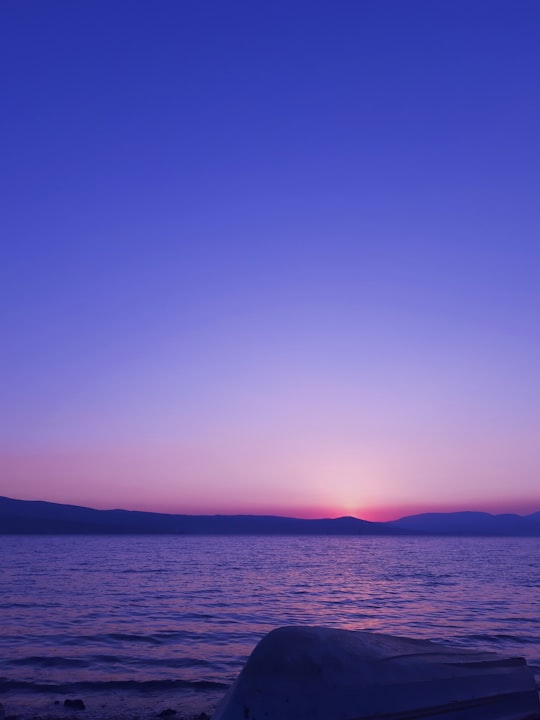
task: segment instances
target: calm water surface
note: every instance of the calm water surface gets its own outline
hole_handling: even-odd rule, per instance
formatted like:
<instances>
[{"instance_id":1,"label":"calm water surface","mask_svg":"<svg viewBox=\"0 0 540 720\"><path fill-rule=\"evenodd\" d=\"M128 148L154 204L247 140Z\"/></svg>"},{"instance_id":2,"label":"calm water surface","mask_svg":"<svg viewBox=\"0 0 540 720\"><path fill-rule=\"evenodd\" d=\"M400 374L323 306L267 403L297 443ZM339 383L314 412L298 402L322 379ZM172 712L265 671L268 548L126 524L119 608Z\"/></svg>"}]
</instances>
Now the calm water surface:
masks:
<instances>
[{"instance_id":1,"label":"calm water surface","mask_svg":"<svg viewBox=\"0 0 540 720\"><path fill-rule=\"evenodd\" d=\"M24 537L0 536L0 618L0 694L87 693L114 690L130 691L221 692L232 682L257 641L271 628L290 624L314 624L391 633L525 656L540 679L540 539L340 537L103 537Z\"/></svg>"}]
</instances>

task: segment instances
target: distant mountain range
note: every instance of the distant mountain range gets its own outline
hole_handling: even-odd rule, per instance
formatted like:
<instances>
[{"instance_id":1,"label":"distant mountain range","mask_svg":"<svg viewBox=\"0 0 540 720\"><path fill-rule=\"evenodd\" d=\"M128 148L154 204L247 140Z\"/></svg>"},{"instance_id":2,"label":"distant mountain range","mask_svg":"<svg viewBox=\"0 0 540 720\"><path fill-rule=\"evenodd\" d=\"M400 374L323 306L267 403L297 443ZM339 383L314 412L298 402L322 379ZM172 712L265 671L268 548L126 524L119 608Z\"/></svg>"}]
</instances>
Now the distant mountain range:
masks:
<instances>
[{"instance_id":1,"label":"distant mountain range","mask_svg":"<svg viewBox=\"0 0 540 720\"><path fill-rule=\"evenodd\" d=\"M246 515L182 515L120 510L99 510L77 506L37 501L25 501L0 496L0 534L170 534L299 535L437 535L540 536L540 512L525 516L510 514L495 515L479 512L431 513L405 517L391 522L371 522L351 517L312 520L274 516Z\"/></svg>"},{"instance_id":2,"label":"distant mountain range","mask_svg":"<svg viewBox=\"0 0 540 720\"><path fill-rule=\"evenodd\" d=\"M540 536L540 511L526 516L514 514L499 514L495 515L483 512L468 512L438 513L429 513L409 516L385 524L394 528L418 533L436 535L484 535L507 536Z\"/></svg>"}]
</instances>

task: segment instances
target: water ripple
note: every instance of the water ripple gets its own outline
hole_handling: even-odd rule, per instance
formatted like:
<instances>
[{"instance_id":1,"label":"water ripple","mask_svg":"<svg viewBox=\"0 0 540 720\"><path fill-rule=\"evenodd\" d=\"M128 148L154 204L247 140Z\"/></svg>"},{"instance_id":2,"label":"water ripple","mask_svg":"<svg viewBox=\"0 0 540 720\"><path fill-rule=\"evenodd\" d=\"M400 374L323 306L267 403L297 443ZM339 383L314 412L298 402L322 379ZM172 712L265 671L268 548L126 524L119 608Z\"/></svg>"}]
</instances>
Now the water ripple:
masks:
<instances>
[{"instance_id":1,"label":"water ripple","mask_svg":"<svg viewBox=\"0 0 540 720\"><path fill-rule=\"evenodd\" d=\"M317 624L418 637L474 649L524 655L536 672L540 672L540 620L538 609L540 539L532 538L206 537L89 537L4 537L0 602L2 625L0 664L0 690L24 692L109 688L217 688L229 685L257 641L273 627L290 624Z\"/></svg>"}]
</instances>

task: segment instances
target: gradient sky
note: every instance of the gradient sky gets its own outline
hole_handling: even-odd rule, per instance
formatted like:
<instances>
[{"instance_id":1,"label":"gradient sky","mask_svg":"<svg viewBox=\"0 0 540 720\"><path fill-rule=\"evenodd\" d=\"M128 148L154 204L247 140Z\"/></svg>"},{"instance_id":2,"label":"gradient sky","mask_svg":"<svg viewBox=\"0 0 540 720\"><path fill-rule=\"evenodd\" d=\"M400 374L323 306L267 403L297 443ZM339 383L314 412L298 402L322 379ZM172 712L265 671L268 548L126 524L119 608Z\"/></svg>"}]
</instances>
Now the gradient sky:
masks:
<instances>
[{"instance_id":1,"label":"gradient sky","mask_svg":"<svg viewBox=\"0 0 540 720\"><path fill-rule=\"evenodd\" d=\"M535 0L352 0L347 2L159 0L3 0L1 9L2 207L0 401L0 494L21 498L171 512L250 512L388 519L416 511L461 509L530 512L540 509L540 4Z\"/></svg>"}]
</instances>

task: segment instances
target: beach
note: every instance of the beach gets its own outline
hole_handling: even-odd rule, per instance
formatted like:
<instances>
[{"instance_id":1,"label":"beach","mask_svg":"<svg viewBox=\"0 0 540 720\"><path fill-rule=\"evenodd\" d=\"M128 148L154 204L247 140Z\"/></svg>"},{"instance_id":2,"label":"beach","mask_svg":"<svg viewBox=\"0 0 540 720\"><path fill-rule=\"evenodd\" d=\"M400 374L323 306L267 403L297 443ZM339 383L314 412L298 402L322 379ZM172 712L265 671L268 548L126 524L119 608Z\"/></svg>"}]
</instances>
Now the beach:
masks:
<instances>
[{"instance_id":1,"label":"beach","mask_svg":"<svg viewBox=\"0 0 540 720\"><path fill-rule=\"evenodd\" d=\"M36 694L32 696L25 694L12 693L1 699L0 720L155 720L159 719L178 720L209 720L224 693L209 693L188 695L184 693L157 694L151 693L146 694L96 693L71 697L59 695ZM78 700L83 702L84 709L64 705L66 700L73 702Z\"/></svg>"}]
</instances>

